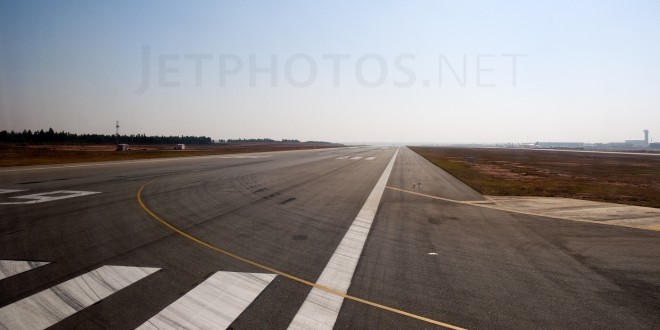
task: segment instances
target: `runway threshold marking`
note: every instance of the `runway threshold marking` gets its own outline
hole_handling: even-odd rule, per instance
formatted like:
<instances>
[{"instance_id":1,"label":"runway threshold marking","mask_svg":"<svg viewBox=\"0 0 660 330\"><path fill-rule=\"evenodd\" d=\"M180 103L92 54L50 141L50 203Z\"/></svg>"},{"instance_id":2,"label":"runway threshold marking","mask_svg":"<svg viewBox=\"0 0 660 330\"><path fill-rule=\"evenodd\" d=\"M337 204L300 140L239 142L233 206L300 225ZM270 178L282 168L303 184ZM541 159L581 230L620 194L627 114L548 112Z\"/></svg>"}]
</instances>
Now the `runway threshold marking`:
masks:
<instances>
[{"instance_id":1,"label":"runway threshold marking","mask_svg":"<svg viewBox=\"0 0 660 330\"><path fill-rule=\"evenodd\" d=\"M142 198L142 193L147 186L158 179L154 179L141 186L136 195L138 203L143 210L159 223L176 233L192 241L209 249L234 259L264 270L284 277L294 281L332 294L343 298L401 315L446 328L457 330L466 330L460 327L412 313L399 309L347 294L324 285L318 284L254 261L241 256L202 240L179 229L156 214L146 206Z\"/></svg>"},{"instance_id":2,"label":"runway threshold marking","mask_svg":"<svg viewBox=\"0 0 660 330\"><path fill-rule=\"evenodd\" d=\"M99 268L57 285L11 304L0 308L0 329L45 329L128 286L159 270L159 268L116 266L103 266Z\"/></svg>"},{"instance_id":3,"label":"runway threshold marking","mask_svg":"<svg viewBox=\"0 0 660 330\"><path fill-rule=\"evenodd\" d=\"M492 202L484 201L462 201L431 195L416 192L404 189L388 186L386 187L388 189L429 198L460 204L497 210L512 213L534 216L570 221L591 223L596 224L621 227L655 231L660 231L660 226L654 227L638 227L621 224L581 219L570 218L522 211L513 210L492 205Z\"/></svg>"},{"instance_id":4,"label":"runway threshold marking","mask_svg":"<svg viewBox=\"0 0 660 330\"><path fill-rule=\"evenodd\" d=\"M11 260L0 260L0 280L34 269L44 265L49 264L49 262L35 261Z\"/></svg>"},{"instance_id":5,"label":"runway threshold marking","mask_svg":"<svg viewBox=\"0 0 660 330\"><path fill-rule=\"evenodd\" d=\"M172 329L227 329L233 322L271 282L276 276L275 274L230 272L220 271L215 273L210 277L137 328L139 330L146 330L153 329L157 330Z\"/></svg>"},{"instance_id":6,"label":"runway threshold marking","mask_svg":"<svg viewBox=\"0 0 660 330\"><path fill-rule=\"evenodd\" d=\"M353 222L344 236L315 284L328 286L345 294L348 290L378 208L381 198L386 186L399 150L397 149ZM344 298L313 287L287 329L332 329L340 311Z\"/></svg>"}]
</instances>

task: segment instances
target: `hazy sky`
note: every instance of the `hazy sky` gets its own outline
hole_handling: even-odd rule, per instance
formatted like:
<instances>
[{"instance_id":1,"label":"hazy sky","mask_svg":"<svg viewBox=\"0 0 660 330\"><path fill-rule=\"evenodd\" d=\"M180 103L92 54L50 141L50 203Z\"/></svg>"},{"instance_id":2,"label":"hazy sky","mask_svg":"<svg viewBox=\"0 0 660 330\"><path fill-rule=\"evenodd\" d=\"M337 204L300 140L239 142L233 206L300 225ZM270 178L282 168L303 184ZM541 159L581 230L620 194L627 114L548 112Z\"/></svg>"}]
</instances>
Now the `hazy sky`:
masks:
<instances>
[{"instance_id":1,"label":"hazy sky","mask_svg":"<svg viewBox=\"0 0 660 330\"><path fill-rule=\"evenodd\" d=\"M57 131L113 133L115 120L120 120L122 134L207 135L215 139L261 137L338 141L463 142L566 141L603 142L642 138L642 129L649 129L654 140L660 141L660 1L371 1L359 3L352 1L232 1L0 1L0 130L38 129L52 127Z\"/></svg>"}]
</instances>

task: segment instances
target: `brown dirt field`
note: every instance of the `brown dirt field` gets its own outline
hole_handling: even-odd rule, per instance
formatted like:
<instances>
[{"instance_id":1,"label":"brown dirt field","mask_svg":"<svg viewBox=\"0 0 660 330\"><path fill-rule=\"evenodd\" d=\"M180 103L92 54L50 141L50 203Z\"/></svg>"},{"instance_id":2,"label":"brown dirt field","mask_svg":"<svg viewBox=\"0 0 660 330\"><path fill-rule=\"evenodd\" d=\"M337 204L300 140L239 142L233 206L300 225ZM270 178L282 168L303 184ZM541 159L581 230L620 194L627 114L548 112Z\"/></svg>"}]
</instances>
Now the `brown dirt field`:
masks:
<instances>
[{"instance_id":1,"label":"brown dirt field","mask_svg":"<svg viewBox=\"0 0 660 330\"><path fill-rule=\"evenodd\" d=\"M660 208L660 156L590 153L579 153L556 151L545 151L521 149L465 148L433 147L409 147L413 150L483 194L487 195L564 197ZM476 163L467 163L467 157L476 157Z\"/></svg>"}]
</instances>

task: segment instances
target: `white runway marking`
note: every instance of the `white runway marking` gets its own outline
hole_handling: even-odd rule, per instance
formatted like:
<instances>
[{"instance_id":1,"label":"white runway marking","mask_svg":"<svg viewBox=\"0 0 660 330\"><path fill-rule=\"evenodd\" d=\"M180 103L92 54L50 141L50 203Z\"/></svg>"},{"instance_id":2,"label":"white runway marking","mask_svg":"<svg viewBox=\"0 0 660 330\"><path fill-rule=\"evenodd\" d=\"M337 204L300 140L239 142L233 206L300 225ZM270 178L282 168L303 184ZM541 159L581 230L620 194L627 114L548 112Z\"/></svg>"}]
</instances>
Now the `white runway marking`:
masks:
<instances>
[{"instance_id":1,"label":"white runway marking","mask_svg":"<svg viewBox=\"0 0 660 330\"><path fill-rule=\"evenodd\" d=\"M238 157L223 156L213 155L209 155L207 156L181 157L176 157L144 160L124 161L97 162L93 163L78 164L66 165L68 164L51 165L40 167L19 168L15 169L0 170L0 173L11 172L33 171L38 170L66 169L70 168L87 167L107 166L143 163L164 162L170 161L191 160L195 160L211 158L240 158ZM246 155L241 158L255 158L270 157L273 155L262 155L254 156Z\"/></svg>"},{"instance_id":2,"label":"white runway marking","mask_svg":"<svg viewBox=\"0 0 660 330\"><path fill-rule=\"evenodd\" d=\"M82 191L74 191L60 190L57 191L42 193L12 197L10 198L17 199L28 199L28 201L14 202L6 202L0 203L0 205L27 204L34 204L52 201L58 200L95 194L100 192Z\"/></svg>"},{"instance_id":3,"label":"white runway marking","mask_svg":"<svg viewBox=\"0 0 660 330\"><path fill-rule=\"evenodd\" d=\"M49 262L28 261L10 260L0 260L0 280L4 279L11 276L37 268L44 265L49 264Z\"/></svg>"},{"instance_id":4,"label":"white runway marking","mask_svg":"<svg viewBox=\"0 0 660 330\"><path fill-rule=\"evenodd\" d=\"M17 192L26 191L24 190L5 189L0 189L0 194L14 193Z\"/></svg>"},{"instance_id":5,"label":"white runway marking","mask_svg":"<svg viewBox=\"0 0 660 330\"><path fill-rule=\"evenodd\" d=\"M276 276L275 274L218 272L209 278L136 329L226 329L252 302Z\"/></svg>"},{"instance_id":6,"label":"white runway marking","mask_svg":"<svg viewBox=\"0 0 660 330\"><path fill-rule=\"evenodd\" d=\"M0 328L7 329L45 329L124 288L133 283L157 271L159 268L148 268L117 266L104 266L97 269L40 292L4 307L0 308Z\"/></svg>"},{"instance_id":7,"label":"white runway marking","mask_svg":"<svg viewBox=\"0 0 660 330\"><path fill-rule=\"evenodd\" d=\"M372 191L323 271L316 283L343 293L346 293L351 283L352 278L370 229L399 150L397 149ZM289 326L289 329L332 329L334 325L344 299L343 297L322 290L314 287L306 299Z\"/></svg>"},{"instance_id":8,"label":"white runway marking","mask_svg":"<svg viewBox=\"0 0 660 330\"><path fill-rule=\"evenodd\" d=\"M348 159L353 160L358 160L364 158L360 156L353 157L347 156L341 156L334 159L340 160L344 160ZM366 160L373 160L377 157L367 157L363 159Z\"/></svg>"},{"instance_id":9,"label":"white runway marking","mask_svg":"<svg viewBox=\"0 0 660 330\"><path fill-rule=\"evenodd\" d=\"M261 158L272 157L268 155L228 155L226 156L218 156L218 158L234 159L235 158L241 159L245 158L250 159L257 158Z\"/></svg>"}]
</instances>

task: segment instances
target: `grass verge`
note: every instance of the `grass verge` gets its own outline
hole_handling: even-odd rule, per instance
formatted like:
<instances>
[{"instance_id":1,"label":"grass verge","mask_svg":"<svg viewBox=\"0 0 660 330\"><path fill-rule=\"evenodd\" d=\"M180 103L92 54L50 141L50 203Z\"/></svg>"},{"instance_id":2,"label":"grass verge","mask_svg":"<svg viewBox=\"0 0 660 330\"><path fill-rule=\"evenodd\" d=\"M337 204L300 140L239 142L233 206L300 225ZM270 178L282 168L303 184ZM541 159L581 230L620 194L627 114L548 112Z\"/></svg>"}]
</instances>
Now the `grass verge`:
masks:
<instances>
[{"instance_id":1,"label":"grass verge","mask_svg":"<svg viewBox=\"0 0 660 330\"><path fill-rule=\"evenodd\" d=\"M465 148L433 147L409 147L414 151L470 186L484 195L511 196L535 196L572 198L660 208L660 156L563 152L515 149ZM474 157L474 163L468 163L468 157Z\"/></svg>"}]
</instances>

